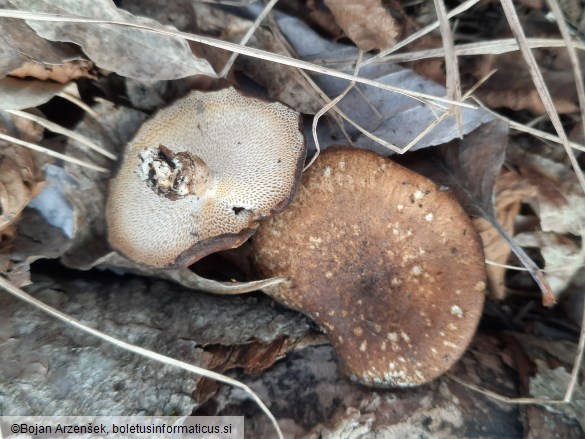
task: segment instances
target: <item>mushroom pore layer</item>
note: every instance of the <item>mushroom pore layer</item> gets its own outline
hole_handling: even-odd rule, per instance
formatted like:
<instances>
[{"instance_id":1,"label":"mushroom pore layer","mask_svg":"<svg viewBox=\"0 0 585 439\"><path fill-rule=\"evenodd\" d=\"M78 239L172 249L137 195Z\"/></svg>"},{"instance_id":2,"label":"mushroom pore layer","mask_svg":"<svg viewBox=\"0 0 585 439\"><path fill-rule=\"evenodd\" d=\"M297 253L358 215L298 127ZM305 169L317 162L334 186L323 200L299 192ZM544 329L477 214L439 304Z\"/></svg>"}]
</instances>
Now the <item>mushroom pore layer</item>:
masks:
<instances>
[{"instance_id":1,"label":"mushroom pore layer","mask_svg":"<svg viewBox=\"0 0 585 439\"><path fill-rule=\"evenodd\" d=\"M467 215L455 200L429 180L377 154L362 150L333 148L325 151L305 174L295 199L286 210L263 223L253 239L255 264L262 276L286 276L291 279L267 291L275 299L312 317L328 335L352 379L369 385L390 386L414 386L431 380L448 370L462 354L472 338L480 317L484 300L485 280L483 251L478 237Z\"/></svg>"},{"instance_id":2,"label":"mushroom pore layer","mask_svg":"<svg viewBox=\"0 0 585 439\"><path fill-rule=\"evenodd\" d=\"M156 267L174 267L188 265L213 252L240 245L254 232L260 220L282 209L295 192L305 158L305 140L300 128L300 114L282 104L268 102L242 95L233 88L212 92L193 92L157 113L143 125L125 149L123 161L117 174L111 181L106 213L109 243L118 251L133 261Z\"/></svg>"}]
</instances>

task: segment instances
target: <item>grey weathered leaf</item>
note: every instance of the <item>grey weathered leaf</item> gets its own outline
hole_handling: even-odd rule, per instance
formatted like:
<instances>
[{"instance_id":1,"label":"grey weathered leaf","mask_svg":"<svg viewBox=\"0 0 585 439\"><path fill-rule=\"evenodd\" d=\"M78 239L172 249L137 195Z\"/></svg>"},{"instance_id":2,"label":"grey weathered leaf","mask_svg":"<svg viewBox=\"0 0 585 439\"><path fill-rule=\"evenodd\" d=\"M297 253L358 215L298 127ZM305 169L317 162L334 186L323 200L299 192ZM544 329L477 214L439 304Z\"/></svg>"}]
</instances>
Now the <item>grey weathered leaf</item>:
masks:
<instances>
[{"instance_id":1,"label":"grey weathered leaf","mask_svg":"<svg viewBox=\"0 0 585 439\"><path fill-rule=\"evenodd\" d=\"M419 101L409 97L372 88L359 86L359 91L355 88L336 105L361 126L378 137L401 148L407 145L436 119L439 110L430 108ZM302 59L337 67L347 73L353 73L354 67L351 63L357 58L357 49L327 41L299 20L291 17L282 16L278 20L279 27ZM360 76L413 91L426 93L441 97L447 96L445 88L407 69L394 64L369 64L359 71ZM412 148L414 150L445 143L459 137L456 121L454 117L448 117L436 126ZM484 123L493 120L493 116L482 109L463 108L462 114L464 135L469 133ZM341 94L348 84L346 80L322 75L314 78L316 82L331 98ZM356 146L374 150L384 154L390 154L389 150L364 135L349 125L347 131L353 139ZM333 139L323 139L323 147L337 142Z\"/></svg>"},{"instance_id":2,"label":"grey weathered leaf","mask_svg":"<svg viewBox=\"0 0 585 439\"><path fill-rule=\"evenodd\" d=\"M199 74L217 76L206 60L196 57L191 51L187 42L179 38L167 36L121 26L104 24L43 22L28 20L27 24L35 30L41 37L54 41L72 42L81 46L88 57L101 68L115 72L120 75L142 80L171 80ZM9 0L21 11L53 13L147 25L155 28L166 29L161 24L153 20L136 16L117 8L112 0L97 0L91 1L63 0L56 2L49 0Z\"/></svg>"},{"instance_id":3,"label":"grey weathered leaf","mask_svg":"<svg viewBox=\"0 0 585 439\"><path fill-rule=\"evenodd\" d=\"M35 107L43 104L47 102L64 89L66 85L57 83L32 80L25 80L8 77L0 79L0 110L20 110Z\"/></svg>"},{"instance_id":4,"label":"grey weathered leaf","mask_svg":"<svg viewBox=\"0 0 585 439\"><path fill-rule=\"evenodd\" d=\"M84 59L81 53L72 46L68 44L47 41L47 40L40 37L25 23L21 20L15 19L2 18L0 21L0 77L4 77L12 71L20 67L29 60L43 64L58 65L71 61ZM11 9L8 0L0 0L0 9Z\"/></svg>"}]
</instances>

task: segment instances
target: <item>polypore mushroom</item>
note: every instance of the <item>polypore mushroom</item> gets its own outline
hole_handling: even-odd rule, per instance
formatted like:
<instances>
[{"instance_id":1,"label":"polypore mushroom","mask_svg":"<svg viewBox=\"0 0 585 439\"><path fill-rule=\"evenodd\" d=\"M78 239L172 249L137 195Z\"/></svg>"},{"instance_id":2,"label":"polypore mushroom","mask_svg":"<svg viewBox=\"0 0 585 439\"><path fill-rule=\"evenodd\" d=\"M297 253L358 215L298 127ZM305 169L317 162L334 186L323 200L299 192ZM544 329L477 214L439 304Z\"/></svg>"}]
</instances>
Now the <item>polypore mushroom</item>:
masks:
<instances>
[{"instance_id":1,"label":"polypore mushroom","mask_svg":"<svg viewBox=\"0 0 585 439\"><path fill-rule=\"evenodd\" d=\"M133 139L126 147L122 164L117 174L111 181L106 213L109 241L112 247L133 261L155 267L176 267L188 265L213 252L238 246L254 233L259 220L283 209L294 194L301 173L306 151L304 136L300 129L300 114L282 104L267 102L242 95L233 88L212 92L193 92L157 113L141 127Z\"/></svg>"},{"instance_id":2,"label":"polypore mushroom","mask_svg":"<svg viewBox=\"0 0 585 439\"><path fill-rule=\"evenodd\" d=\"M449 369L465 350L475 332L484 302L485 276L483 250L477 234L464 210L451 196L424 177L372 152L345 148L325 151L304 175L295 199L286 210L262 224L252 240L255 265L263 276L287 276L289 280L268 290L268 294L284 304L305 313L317 322L328 335L351 378L364 384L386 386L414 386L430 381Z\"/></svg>"}]
</instances>

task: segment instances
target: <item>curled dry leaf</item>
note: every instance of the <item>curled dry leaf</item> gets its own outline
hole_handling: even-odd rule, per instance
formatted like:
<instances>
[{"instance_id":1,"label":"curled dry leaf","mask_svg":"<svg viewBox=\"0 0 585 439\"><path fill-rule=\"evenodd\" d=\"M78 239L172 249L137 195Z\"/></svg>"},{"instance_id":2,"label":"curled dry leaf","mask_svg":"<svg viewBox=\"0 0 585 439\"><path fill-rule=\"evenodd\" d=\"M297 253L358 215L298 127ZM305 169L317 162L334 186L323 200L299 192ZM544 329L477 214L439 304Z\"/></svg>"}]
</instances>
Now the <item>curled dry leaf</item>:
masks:
<instances>
[{"instance_id":1,"label":"curled dry leaf","mask_svg":"<svg viewBox=\"0 0 585 439\"><path fill-rule=\"evenodd\" d=\"M26 62L16 69L9 73L11 77L26 78L34 78L42 81L51 80L63 84L76 79L84 77L89 78L95 78L95 74L92 74L93 63L89 61L72 61L62 65L50 66L33 62Z\"/></svg>"},{"instance_id":2,"label":"curled dry leaf","mask_svg":"<svg viewBox=\"0 0 585 439\"><path fill-rule=\"evenodd\" d=\"M522 201L536 195L536 188L528 183L525 179L512 172L506 172L498 177L494 188L496 217L501 226L512 236L514 236L514 225L516 218L520 211ZM501 264L507 264L511 251L510 247L490 222L481 217L473 218L474 225L480 234L483 243L486 259ZM495 299L504 299L506 295L506 289L505 280L506 268L488 264L486 268L490 295Z\"/></svg>"},{"instance_id":3,"label":"curled dry leaf","mask_svg":"<svg viewBox=\"0 0 585 439\"><path fill-rule=\"evenodd\" d=\"M70 42L80 45L86 54L98 67L115 72L120 75L142 80L164 79L169 80L195 75L215 76L214 71L206 60L193 55L186 41L182 39L115 25L54 22L42 22L28 20L27 24L35 30L39 36L54 41ZM76 0L62 0L57 3L49 0L10 0L19 10L31 12L43 12L134 23L164 29L161 24L153 20L135 16L116 7L112 0L97 0L90 2L80 2Z\"/></svg>"},{"instance_id":4,"label":"curled dry leaf","mask_svg":"<svg viewBox=\"0 0 585 439\"><path fill-rule=\"evenodd\" d=\"M383 4L382 0L364 0L357 2L349 2L345 0L325 0L325 4L330 8L335 18L337 23L359 48L365 51L390 48L396 43L396 39L400 31L399 26L395 21Z\"/></svg>"}]
</instances>

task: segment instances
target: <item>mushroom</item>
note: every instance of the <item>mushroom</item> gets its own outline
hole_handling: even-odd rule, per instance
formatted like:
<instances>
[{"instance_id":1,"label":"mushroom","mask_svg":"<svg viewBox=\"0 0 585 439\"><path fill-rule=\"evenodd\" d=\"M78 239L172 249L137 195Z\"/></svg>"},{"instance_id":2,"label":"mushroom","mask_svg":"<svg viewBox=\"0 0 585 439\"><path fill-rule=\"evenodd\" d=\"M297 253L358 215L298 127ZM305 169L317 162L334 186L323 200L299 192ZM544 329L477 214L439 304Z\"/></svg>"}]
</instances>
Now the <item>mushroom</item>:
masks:
<instances>
[{"instance_id":1,"label":"mushroom","mask_svg":"<svg viewBox=\"0 0 585 439\"><path fill-rule=\"evenodd\" d=\"M369 385L406 387L423 384L446 372L463 353L475 332L484 304L485 272L482 244L469 218L453 197L426 178L370 151L336 147L326 150L305 174L295 199L286 210L263 223L252 240L252 261L262 276L286 276L288 281L269 288L266 292L282 304L307 314L326 332L352 380Z\"/></svg>"},{"instance_id":2,"label":"mushroom","mask_svg":"<svg viewBox=\"0 0 585 439\"><path fill-rule=\"evenodd\" d=\"M300 127L301 119L299 114L283 104L245 96L232 88L211 92L193 92L157 113L141 127L133 139L126 147L122 164L116 176L111 180L106 212L109 242L114 249L135 262L154 267L178 267L190 265L208 254L240 245L254 233L260 220L282 210L294 195L301 174L306 152L305 139Z\"/></svg>"}]
</instances>

